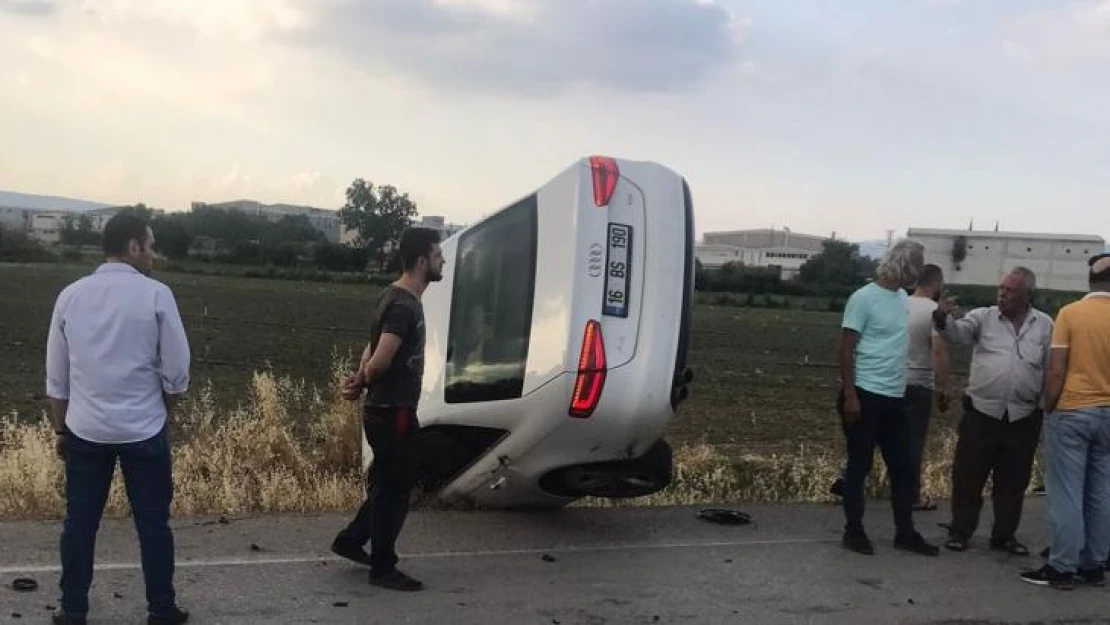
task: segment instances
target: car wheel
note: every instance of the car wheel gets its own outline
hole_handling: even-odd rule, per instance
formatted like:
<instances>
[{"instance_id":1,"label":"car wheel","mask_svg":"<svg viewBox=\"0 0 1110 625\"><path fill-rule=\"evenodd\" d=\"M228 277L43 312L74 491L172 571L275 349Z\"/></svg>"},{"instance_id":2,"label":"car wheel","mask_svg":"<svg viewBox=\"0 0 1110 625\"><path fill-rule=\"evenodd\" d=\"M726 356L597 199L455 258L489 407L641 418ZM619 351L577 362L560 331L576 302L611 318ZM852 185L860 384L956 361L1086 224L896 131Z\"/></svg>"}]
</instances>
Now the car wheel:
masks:
<instances>
[{"instance_id":1,"label":"car wheel","mask_svg":"<svg viewBox=\"0 0 1110 625\"><path fill-rule=\"evenodd\" d=\"M671 481L673 466L672 451L670 445L661 439L645 455L635 459L564 467L547 474L541 481L541 486L553 494L574 497L631 498L649 495L664 489Z\"/></svg>"}]
</instances>

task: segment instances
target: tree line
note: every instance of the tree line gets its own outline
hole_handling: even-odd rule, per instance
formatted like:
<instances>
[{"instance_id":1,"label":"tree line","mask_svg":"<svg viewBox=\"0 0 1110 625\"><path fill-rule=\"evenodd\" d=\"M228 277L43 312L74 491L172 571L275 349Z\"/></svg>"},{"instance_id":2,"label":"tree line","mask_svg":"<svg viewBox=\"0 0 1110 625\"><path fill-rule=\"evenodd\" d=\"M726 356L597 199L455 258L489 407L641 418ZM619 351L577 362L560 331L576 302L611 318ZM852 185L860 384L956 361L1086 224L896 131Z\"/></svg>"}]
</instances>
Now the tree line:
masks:
<instances>
[{"instance_id":1,"label":"tree line","mask_svg":"<svg viewBox=\"0 0 1110 625\"><path fill-rule=\"evenodd\" d=\"M781 269L770 267L747 266L740 263L728 263L717 269L706 269L698 262L695 277L695 290L706 292L746 293L760 295L847 297L853 291L875 277L878 261L860 253L859 245L843 241L830 239L823 242L822 251L805 262L792 280L782 279Z\"/></svg>"},{"instance_id":2,"label":"tree line","mask_svg":"<svg viewBox=\"0 0 1110 625\"><path fill-rule=\"evenodd\" d=\"M410 225L417 214L416 202L389 184L380 187L359 177L347 188L345 205L337 213L343 227L355 233L352 245L329 242L326 235L314 227L307 215L284 215L276 219L217 207L198 206L187 212L156 213L143 203L121 207L116 211L130 213L148 219L155 234L157 252L174 261L196 257L223 263L285 267L308 264L330 271L362 271L368 269L391 269L389 251L394 248L403 230ZM49 259L53 254L25 233L8 228L0 230L0 259L37 262ZM100 246L100 236L89 214L73 214L63 218L58 242L79 252L83 248Z\"/></svg>"}]
</instances>

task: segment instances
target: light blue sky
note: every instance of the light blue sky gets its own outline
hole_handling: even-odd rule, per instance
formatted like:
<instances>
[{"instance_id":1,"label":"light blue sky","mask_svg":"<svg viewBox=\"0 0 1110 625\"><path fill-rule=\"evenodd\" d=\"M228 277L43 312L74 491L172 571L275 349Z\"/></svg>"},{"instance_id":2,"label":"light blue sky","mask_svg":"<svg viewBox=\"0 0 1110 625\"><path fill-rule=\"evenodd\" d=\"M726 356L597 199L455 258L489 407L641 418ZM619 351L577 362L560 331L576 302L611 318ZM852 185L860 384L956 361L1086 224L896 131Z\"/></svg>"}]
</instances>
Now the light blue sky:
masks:
<instances>
[{"instance_id":1,"label":"light blue sky","mask_svg":"<svg viewBox=\"0 0 1110 625\"><path fill-rule=\"evenodd\" d=\"M193 200L216 201L243 197L338 207L346 184L359 175L412 193L423 212L466 223L526 193L581 156L598 153L662 162L690 178L700 231L771 226L864 239L913 226L993 228L1110 235L1110 0L914 0L890 1L514 0L0 0L0 188L182 209Z\"/></svg>"}]
</instances>

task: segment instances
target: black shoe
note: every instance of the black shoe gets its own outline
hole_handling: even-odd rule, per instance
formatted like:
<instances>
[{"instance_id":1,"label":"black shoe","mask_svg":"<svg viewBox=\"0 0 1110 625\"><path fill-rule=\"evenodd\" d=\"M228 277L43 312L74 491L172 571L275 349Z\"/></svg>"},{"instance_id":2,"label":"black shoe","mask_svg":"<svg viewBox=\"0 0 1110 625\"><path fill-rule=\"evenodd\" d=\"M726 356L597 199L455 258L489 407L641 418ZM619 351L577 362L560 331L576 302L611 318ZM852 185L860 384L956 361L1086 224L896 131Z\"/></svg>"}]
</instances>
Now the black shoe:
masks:
<instances>
[{"instance_id":1,"label":"black shoe","mask_svg":"<svg viewBox=\"0 0 1110 625\"><path fill-rule=\"evenodd\" d=\"M348 541L344 540L341 534L334 539L330 549L335 554L359 564L370 566L370 557L361 546L355 545Z\"/></svg>"},{"instance_id":2,"label":"black shoe","mask_svg":"<svg viewBox=\"0 0 1110 625\"><path fill-rule=\"evenodd\" d=\"M842 478L838 478L829 488L829 493L837 497L843 497L843 493L844 481Z\"/></svg>"},{"instance_id":3,"label":"black shoe","mask_svg":"<svg viewBox=\"0 0 1110 625\"><path fill-rule=\"evenodd\" d=\"M149 615L147 621L148 625L180 625L186 623L189 618L189 613L179 608L175 607L171 613L163 615Z\"/></svg>"},{"instance_id":4,"label":"black shoe","mask_svg":"<svg viewBox=\"0 0 1110 625\"><path fill-rule=\"evenodd\" d=\"M1105 571L1102 567L1097 569L1089 570L1080 569L1076 576L1081 584L1088 586L1101 587L1105 585Z\"/></svg>"},{"instance_id":5,"label":"black shoe","mask_svg":"<svg viewBox=\"0 0 1110 625\"><path fill-rule=\"evenodd\" d=\"M894 541L894 548L921 555L934 557L939 555L940 551L939 547L928 543L918 532L911 535L900 537L896 537Z\"/></svg>"},{"instance_id":6,"label":"black shoe","mask_svg":"<svg viewBox=\"0 0 1110 625\"><path fill-rule=\"evenodd\" d=\"M866 534L862 532L852 532L848 531L843 534L842 545L846 548L857 553L865 555L874 555L875 551L873 545Z\"/></svg>"},{"instance_id":7,"label":"black shoe","mask_svg":"<svg viewBox=\"0 0 1110 625\"><path fill-rule=\"evenodd\" d=\"M1062 573L1047 564L1039 569L1025 572L1021 574L1021 579L1029 583L1042 586L1048 586L1063 590L1072 590L1075 586L1075 576L1069 573Z\"/></svg>"},{"instance_id":8,"label":"black shoe","mask_svg":"<svg viewBox=\"0 0 1110 625\"><path fill-rule=\"evenodd\" d=\"M376 572L372 570L369 575L369 580L370 584L393 590L408 592L420 591L424 588L423 584L400 571L396 569L393 569L383 573Z\"/></svg>"},{"instance_id":9,"label":"black shoe","mask_svg":"<svg viewBox=\"0 0 1110 625\"><path fill-rule=\"evenodd\" d=\"M52 616L52 621L53 625L86 625L87 621L86 617L71 616L67 615L60 611L57 611Z\"/></svg>"}]
</instances>

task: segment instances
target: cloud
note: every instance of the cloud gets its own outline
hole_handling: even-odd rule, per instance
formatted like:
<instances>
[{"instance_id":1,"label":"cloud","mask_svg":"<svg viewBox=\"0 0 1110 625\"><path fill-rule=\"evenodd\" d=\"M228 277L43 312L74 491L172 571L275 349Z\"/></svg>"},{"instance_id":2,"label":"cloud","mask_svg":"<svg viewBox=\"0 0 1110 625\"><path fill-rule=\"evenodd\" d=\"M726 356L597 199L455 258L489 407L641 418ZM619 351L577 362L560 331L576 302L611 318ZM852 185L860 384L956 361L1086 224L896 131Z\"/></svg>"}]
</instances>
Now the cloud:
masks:
<instances>
[{"instance_id":1,"label":"cloud","mask_svg":"<svg viewBox=\"0 0 1110 625\"><path fill-rule=\"evenodd\" d=\"M574 84L637 92L689 90L710 73L732 63L748 26L713 0L489 0L334 0L321 6L310 40L336 46L357 65L382 63L390 70L438 86L538 95L551 94Z\"/></svg>"},{"instance_id":2,"label":"cloud","mask_svg":"<svg viewBox=\"0 0 1110 625\"><path fill-rule=\"evenodd\" d=\"M58 11L60 5L53 0L0 0L0 13L5 13L30 16L41 16L50 15Z\"/></svg>"},{"instance_id":3,"label":"cloud","mask_svg":"<svg viewBox=\"0 0 1110 625\"><path fill-rule=\"evenodd\" d=\"M1002 51L1010 58L1020 60L1077 61L1104 61L1110 58L1110 0L1082 0L1078 2L1062 3L1052 8L1027 12L1010 21L1003 29Z\"/></svg>"}]
</instances>

